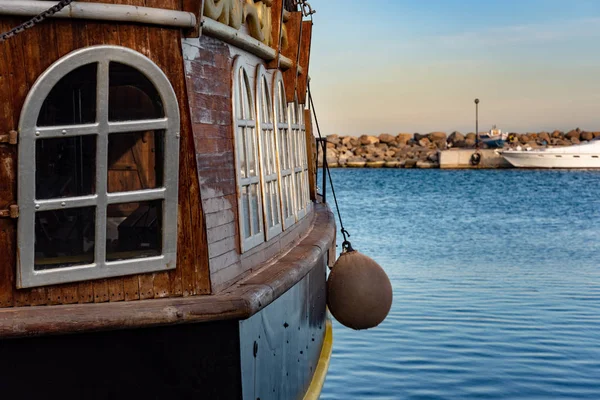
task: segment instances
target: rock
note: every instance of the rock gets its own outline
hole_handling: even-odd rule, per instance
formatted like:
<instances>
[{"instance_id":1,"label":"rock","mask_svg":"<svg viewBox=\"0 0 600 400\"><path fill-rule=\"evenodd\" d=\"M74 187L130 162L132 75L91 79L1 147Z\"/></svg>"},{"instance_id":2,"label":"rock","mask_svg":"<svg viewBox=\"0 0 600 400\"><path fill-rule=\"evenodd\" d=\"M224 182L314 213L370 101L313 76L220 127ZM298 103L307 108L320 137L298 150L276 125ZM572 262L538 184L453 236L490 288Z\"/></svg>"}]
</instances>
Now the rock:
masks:
<instances>
[{"instance_id":1,"label":"rock","mask_svg":"<svg viewBox=\"0 0 600 400\"><path fill-rule=\"evenodd\" d=\"M466 140L470 139L474 141L475 141L476 135L475 133L471 132L469 133L468 133L465 137Z\"/></svg>"},{"instance_id":2,"label":"rock","mask_svg":"<svg viewBox=\"0 0 600 400\"><path fill-rule=\"evenodd\" d=\"M341 143L345 146L348 147L352 147L351 143L353 139L355 140L355 138L354 138L350 136L346 136L341 139Z\"/></svg>"},{"instance_id":3,"label":"rock","mask_svg":"<svg viewBox=\"0 0 600 400\"><path fill-rule=\"evenodd\" d=\"M429 139L425 137L419 140L418 141L419 146L424 147L428 147L431 143Z\"/></svg>"},{"instance_id":4,"label":"rock","mask_svg":"<svg viewBox=\"0 0 600 400\"><path fill-rule=\"evenodd\" d=\"M394 141L395 139L395 137L391 135L386 133L383 133L379 135L379 140L381 143L385 143L388 144Z\"/></svg>"},{"instance_id":5,"label":"rock","mask_svg":"<svg viewBox=\"0 0 600 400\"><path fill-rule=\"evenodd\" d=\"M404 133L399 133L396 137L396 141L400 144L404 144L405 146L407 142L413 138L413 136L412 134Z\"/></svg>"},{"instance_id":6,"label":"rock","mask_svg":"<svg viewBox=\"0 0 600 400\"><path fill-rule=\"evenodd\" d=\"M418 161L419 160L413 159L407 159L404 165L405 168L414 168L416 165Z\"/></svg>"},{"instance_id":7,"label":"rock","mask_svg":"<svg viewBox=\"0 0 600 400\"><path fill-rule=\"evenodd\" d=\"M331 165L339 163L338 162L338 153L333 149L328 148L326 154L327 163L331 166Z\"/></svg>"},{"instance_id":8,"label":"rock","mask_svg":"<svg viewBox=\"0 0 600 400\"><path fill-rule=\"evenodd\" d=\"M450 143L454 143L465 140L465 136L461 133L457 131L455 131L448 137L447 141Z\"/></svg>"},{"instance_id":9,"label":"rock","mask_svg":"<svg viewBox=\"0 0 600 400\"><path fill-rule=\"evenodd\" d=\"M396 152L393 150L388 150L385 152L385 156L388 157L394 157Z\"/></svg>"},{"instance_id":10,"label":"rock","mask_svg":"<svg viewBox=\"0 0 600 400\"><path fill-rule=\"evenodd\" d=\"M447 137L446 133L444 132L430 132L428 136L429 140L433 142L440 140L446 141Z\"/></svg>"},{"instance_id":11,"label":"rock","mask_svg":"<svg viewBox=\"0 0 600 400\"><path fill-rule=\"evenodd\" d=\"M580 141L577 137L573 137L570 139L572 144L579 144L580 142Z\"/></svg>"},{"instance_id":12,"label":"rock","mask_svg":"<svg viewBox=\"0 0 600 400\"><path fill-rule=\"evenodd\" d=\"M358 156L369 153L368 152L368 150L364 147L361 146L354 149L354 154Z\"/></svg>"},{"instance_id":13,"label":"rock","mask_svg":"<svg viewBox=\"0 0 600 400\"><path fill-rule=\"evenodd\" d=\"M365 157L366 161L370 162L379 161L383 161L386 153L378 151L374 151L372 152L367 153Z\"/></svg>"},{"instance_id":14,"label":"rock","mask_svg":"<svg viewBox=\"0 0 600 400\"><path fill-rule=\"evenodd\" d=\"M379 139L377 137L373 136L365 135L363 135L359 137L359 141L361 145L373 145L371 144L379 143Z\"/></svg>"},{"instance_id":15,"label":"rock","mask_svg":"<svg viewBox=\"0 0 600 400\"><path fill-rule=\"evenodd\" d=\"M529 142L530 140L529 136L528 136L524 134L522 135L520 135L519 140L521 144L525 144Z\"/></svg>"},{"instance_id":16,"label":"rock","mask_svg":"<svg viewBox=\"0 0 600 400\"><path fill-rule=\"evenodd\" d=\"M593 132L594 138L599 137L600 136L600 132Z\"/></svg>"},{"instance_id":17,"label":"rock","mask_svg":"<svg viewBox=\"0 0 600 400\"><path fill-rule=\"evenodd\" d=\"M353 157L355 157L353 153L349 151L345 151L345 152L339 154L338 161L338 163L342 166L346 165L349 159L350 159Z\"/></svg>"},{"instance_id":18,"label":"rock","mask_svg":"<svg viewBox=\"0 0 600 400\"><path fill-rule=\"evenodd\" d=\"M346 165L347 167L352 168L361 168L365 166L366 165L366 161L362 160L360 161L348 161Z\"/></svg>"},{"instance_id":19,"label":"rock","mask_svg":"<svg viewBox=\"0 0 600 400\"><path fill-rule=\"evenodd\" d=\"M453 147L460 148L465 148L466 146L466 141L465 139L461 139L463 140L459 140L454 142L453 141L454 145Z\"/></svg>"},{"instance_id":20,"label":"rock","mask_svg":"<svg viewBox=\"0 0 600 400\"><path fill-rule=\"evenodd\" d=\"M399 161L387 161L384 166L384 167L389 168L400 168L401 164L401 162Z\"/></svg>"},{"instance_id":21,"label":"rock","mask_svg":"<svg viewBox=\"0 0 600 400\"><path fill-rule=\"evenodd\" d=\"M532 140L527 143L526 144L527 147L535 148L539 148L540 147L536 141Z\"/></svg>"},{"instance_id":22,"label":"rock","mask_svg":"<svg viewBox=\"0 0 600 400\"><path fill-rule=\"evenodd\" d=\"M368 168L383 168L386 162L382 160L378 161L367 161L365 165Z\"/></svg>"},{"instance_id":23,"label":"rock","mask_svg":"<svg viewBox=\"0 0 600 400\"><path fill-rule=\"evenodd\" d=\"M542 132L537 135L539 140L542 141L547 141L545 142L550 143L550 135L546 132Z\"/></svg>"},{"instance_id":24,"label":"rock","mask_svg":"<svg viewBox=\"0 0 600 400\"><path fill-rule=\"evenodd\" d=\"M435 153L431 153L427 156L427 160L435 163L439 161L439 155L436 151Z\"/></svg>"},{"instance_id":25,"label":"rock","mask_svg":"<svg viewBox=\"0 0 600 400\"><path fill-rule=\"evenodd\" d=\"M594 138L594 134L592 132L583 131L580 135L580 140L584 141L588 141L593 139Z\"/></svg>"},{"instance_id":26,"label":"rock","mask_svg":"<svg viewBox=\"0 0 600 400\"><path fill-rule=\"evenodd\" d=\"M373 145L375 146L375 147L384 151L388 149L388 145L385 143L377 143Z\"/></svg>"},{"instance_id":27,"label":"rock","mask_svg":"<svg viewBox=\"0 0 600 400\"><path fill-rule=\"evenodd\" d=\"M447 144L446 140L436 140L434 143L437 148L437 149L444 150L448 147L448 142Z\"/></svg>"},{"instance_id":28,"label":"rock","mask_svg":"<svg viewBox=\"0 0 600 400\"><path fill-rule=\"evenodd\" d=\"M427 135L420 134L418 133L414 133L413 138L416 141L414 142L418 142L422 139L425 138L427 138Z\"/></svg>"},{"instance_id":29,"label":"rock","mask_svg":"<svg viewBox=\"0 0 600 400\"><path fill-rule=\"evenodd\" d=\"M556 130L551 134L552 138L556 138L558 139L564 137L564 133L560 131Z\"/></svg>"},{"instance_id":30,"label":"rock","mask_svg":"<svg viewBox=\"0 0 600 400\"><path fill-rule=\"evenodd\" d=\"M416 163L416 167L422 169L428 169L436 167L436 164L433 163L428 161L419 161Z\"/></svg>"},{"instance_id":31,"label":"rock","mask_svg":"<svg viewBox=\"0 0 600 400\"><path fill-rule=\"evenodd\" d=\"M339 143L340 142L340 138L337 134L333 134L331 135L327 135L326 138L328 143L332 143L335 145Z\"/></svg>"},{"instance_id":32,"label":"rock","mask_svg":"<svg viewBox=\"0 0 600 400\"><path fill-rule=\"evenodd\" d=\"M332 143L328 141L326 144L327 148L330 149L334 149L336 148L336 144Z\"/></svg>"},{"instance_id":33,"label":"rock","mask_svg":"<svg viewBox=\"0 0 600 400\"><path fill-rule=\"evenodd\" d=\"M577 130L571 130L565 136L567 139L571 140L574 138L576 138L578 141L580 138L580 132Z\"/></svg>"},{"instance_id":34,"label":"rock","mask_svg":"<svg viewBox=\"0 0 600 400\"><path fill-rule=\"evenodd\" d=\"M472 138L467 138L464 142L464 147L470 148L475 146L476 142L475 138L474 137Z\"/></svg>"}]
</instances>

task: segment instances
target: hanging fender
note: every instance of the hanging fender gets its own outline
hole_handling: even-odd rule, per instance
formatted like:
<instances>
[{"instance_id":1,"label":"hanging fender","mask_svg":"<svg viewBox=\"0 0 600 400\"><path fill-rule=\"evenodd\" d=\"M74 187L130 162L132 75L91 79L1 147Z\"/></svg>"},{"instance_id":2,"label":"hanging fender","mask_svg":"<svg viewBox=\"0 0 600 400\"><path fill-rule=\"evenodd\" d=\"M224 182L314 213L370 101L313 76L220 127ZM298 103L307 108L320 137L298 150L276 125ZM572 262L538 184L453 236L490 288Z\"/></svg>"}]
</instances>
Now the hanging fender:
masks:
<instances>
[{"instance_id":1,"label":"hanging fender","mask_svg":"<svg viewBox=\"0 0 600 400\"><path fill-rule=\"evenodd\" d=\"M470 159L470 161L471 165L476 166L480 164L481 160L481 155L478 151L474 153L473 153Z\"/></svg>"}]
</instances>

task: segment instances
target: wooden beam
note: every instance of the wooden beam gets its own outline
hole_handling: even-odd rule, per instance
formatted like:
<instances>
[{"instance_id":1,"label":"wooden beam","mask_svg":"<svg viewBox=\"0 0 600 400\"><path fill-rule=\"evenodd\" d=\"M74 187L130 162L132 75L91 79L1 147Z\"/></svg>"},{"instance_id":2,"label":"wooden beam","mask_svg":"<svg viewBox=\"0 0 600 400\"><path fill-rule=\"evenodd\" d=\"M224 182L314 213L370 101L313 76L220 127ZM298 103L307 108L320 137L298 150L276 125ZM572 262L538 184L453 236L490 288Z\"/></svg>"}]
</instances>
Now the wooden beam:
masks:
<instances>
[{"instance_id":1,"label":"wooden beam","mask_svg":"<svg viewBox=\"0 0 600 400\"><path fill-rule=\"evenodd\" d=\"M296 89L298 72L297 68L298 64L299 48L302 31L302 12L291 13L290 17L286 24L286 28L288 37L288 47L283 51L283 55L292 60L292 67L283 72L283 77L286 94L286 101L289 103L294 101L296 93Z\"/></svg>"},{"instance_id":2,"label":"wooden beam","mask_svg":"<svg viewBox=\"0 0 600 400\"><path fill-rule=\"evenodd\" d=\"M198 38L201 34L202 30L202 26L201 22L203 18L204 0L182 0L182 11L189 12L195 15L196 19L195 27L184 31L184 37L189 38Z\"/></svg>"},{"instance_id":3,"label":"wooden beam","mask_svg":"<svg viewBox=\"0 0 600 400\"><path fill-rule=\"evenodd\" d=\"M315 162L316 156L316 143L315 138L312 131L312 117L310 109L304 109L304 117L306 136L306 150L308 166L309 188L310 200L316 201L317 197L316 188L317 190L316 181L316 166Z\"/></svg>"},{"instance_id":4,"label":"wooden beam","mask_svg":"<svg viewBox=\"0 0 600 400\"><path fill-rule=\"evenodd\" d=\"M271 8L272 28L272 32L273 40L272 47L277 51L275 59L267 63L267 68L271 69L275 69L279 67L279 60L281 52L282 33L283 33L282 27L283 25L283 0L274 0Z\"/></svg>"},{"instance_id":5,"label":"wooden beam","mask_svg":"<svg viewBox=\"0 0 600 400\"><path fill-rule=\"evenodd\" d=\"M313 21L303 21L301 42L299 60L299 69L301 72L299 73L297 87L299 103L304 104L306 101L307 84L309 75L309 68L312 32Z\"/></svg>"}]
</instances>

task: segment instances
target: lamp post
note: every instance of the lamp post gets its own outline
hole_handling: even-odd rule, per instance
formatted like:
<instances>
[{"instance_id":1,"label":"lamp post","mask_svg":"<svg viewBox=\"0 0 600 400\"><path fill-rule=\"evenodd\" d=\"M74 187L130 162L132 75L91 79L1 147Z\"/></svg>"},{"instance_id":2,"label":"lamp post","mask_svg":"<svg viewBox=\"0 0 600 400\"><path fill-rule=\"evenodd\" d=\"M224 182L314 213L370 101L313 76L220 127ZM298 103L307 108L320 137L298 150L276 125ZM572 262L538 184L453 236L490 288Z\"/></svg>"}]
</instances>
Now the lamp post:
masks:
<instances>
[{"instance_id":1,"label":"lamp post","mask_svg":"<svg viewBox=\"0 0 600 400\"><path fill-rule=\"evenodd\" d=\"M475 130L476 136L476 149L479 149L479 141L478 122L478 108L479 100L477 97L474 101L476 106L476 132Z\"/></svg>"}]
</instances>

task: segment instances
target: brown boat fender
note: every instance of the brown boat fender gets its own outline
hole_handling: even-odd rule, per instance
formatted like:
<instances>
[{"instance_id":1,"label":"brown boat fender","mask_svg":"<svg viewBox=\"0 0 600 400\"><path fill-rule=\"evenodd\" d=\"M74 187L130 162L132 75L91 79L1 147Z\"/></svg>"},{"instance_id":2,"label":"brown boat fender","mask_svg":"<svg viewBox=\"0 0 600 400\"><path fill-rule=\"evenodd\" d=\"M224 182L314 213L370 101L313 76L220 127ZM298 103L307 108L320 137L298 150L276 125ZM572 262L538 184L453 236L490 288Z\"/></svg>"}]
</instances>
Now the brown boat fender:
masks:
<instances>
[{"instance_id":1,"label":"brown boat fender","mask_svg":"<svg viewBox=\"0 0 600 400\"><path fill-rule=\"evenodd\" d=\"M357 330L373 328L380 324L387 316L391 307L393 298L391 282L382 267L370 258L354 250L350 246L350 250L342 253L332 268L327 281L327 302L329 310L336 320L347 327Z\"/></svg>"}]
</instances>

